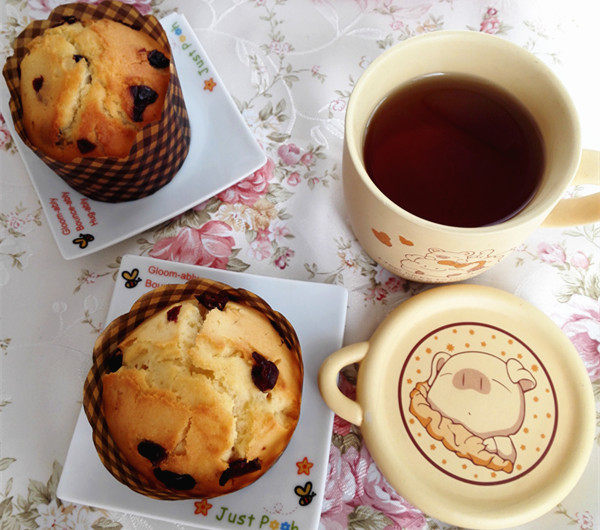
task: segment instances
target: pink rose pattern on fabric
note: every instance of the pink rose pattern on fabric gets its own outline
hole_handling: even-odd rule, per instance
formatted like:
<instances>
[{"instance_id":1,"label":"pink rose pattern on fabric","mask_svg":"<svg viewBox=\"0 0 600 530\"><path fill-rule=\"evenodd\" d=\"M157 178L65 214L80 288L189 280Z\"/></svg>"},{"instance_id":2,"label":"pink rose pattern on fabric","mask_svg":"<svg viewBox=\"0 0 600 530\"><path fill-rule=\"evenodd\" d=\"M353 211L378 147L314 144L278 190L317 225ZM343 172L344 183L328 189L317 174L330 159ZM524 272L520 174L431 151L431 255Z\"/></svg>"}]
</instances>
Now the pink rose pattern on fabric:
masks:
<instances>
[{"instance_id":1,"label":"pink rose pattern on fabric","mask_svg":"<svg viewBox=\"0 0 600 530\"><path fill-rule=\"evenodd\" d=\"M279 257L275 259L275 265L281 269L285 269L289 264L290 258L292 258L295 254L295 252L291 249L286 249Z\"/></svg>"},{"instance_id":2,"label":"pink rose pattern on fabric","mask_svg":"<svg viewBox=\"0 0 600 530\"><path fill-rule=\"evenodd\" d=\"M288 54L293 48L289 43L282 41L277 41L275 40L270 43L269 49L270 53L275 55L284 56Z\"/></svg>"},{"instance_id":3,"label":"pink rose pattern on fabric","mask_svg":"<svg viewBox=\"0 0 600 530\"><path fill-rule=\"evenodd\" d=\"M330 170L320 171L317 168L317 160L325 158L324 149L324 144L318 144L316 145L310 144L305 148L300 147L294 143L282 143L277 150L279 161L277 168L281 175L281 180L290 186L295 187L304 180L308 185L309 189L314 190L317 186L329 187L331 179L337 180L340 176ZM333 114L334 110L341 110L345 109L346 103L343 99L336 99L328 105L330 118Z\"/></svg>"},{"instance_id":4,"label":"pink rose pattern on fabric","mask_svg":"<svg viewBox=\"0 0 600 530\"><path fill-rule=\"evenodd\" d=\"M592 514L588 510L583 512L576 512L575 517L580 530L594 530L594 519Z\"/></svg>"},{"instance_id":5,"label":"pink rose pattern on fabric","mask_svg":"<svg viewBox=\"0 0 600 530\"><path fill-rule=\"evenodd\" d=\"M566 255L564 249L560 245L556 244L551 244L543 242L538 245L538 255L542 261L546 262L551 264L556 263L562 264L566 262Z\"/></svg>"},{"instance_id":6,"label":"pink rose pattern on fabric","mask_svg":"<svg viewBox=\"0 0 600 530\"><path fill-rule=\"evenodd\" d=\"M572 256L569 261L570 264L575 267L580 269L587 270L590 265L590 260L584 253L580 251L576 251Z\"/></svg>"},{"instance_id":7,"label":"pink rose pattern on fabric","mask_svg":"<svg viewBox=\"0 0 600 530\"><path fill-rule=\"evenodd\" d=\"M386 528L419 529L424 528L426 521L423 513L405 501L388 483L376 466L364 445L358 450L354 447L349 447L343 455L333 444L330 449L329 467L325 490L321 523L322 527L328 530L333 529L348 529L348 516L356 506L367 505L386 515L393 523Z\"/></svg>"},{"instance_id":8,"label":"pink rose pattern on fabric","mask_svg":"<svg viewBox=\"0 0 600 530\"><path fill-rule=\"evenodd\" d=\"M262 236L263 237L257 237L250 245L250 255L256 260L261 261L267 259L271 257L272 251L271 245L266 237Z\"/></svg>"},{"instance_id":9,"label":"pink rose pattern on fabric","mask_svg":"<svg viewBox=\"0 0 600 530\"><path fill-rule=\"evenodd\" d=\"M409 287L409 281L394 275L385 269L378 265L373 279L375 284L366 291L365 298L366 301L383 301L391 294L401 292L406 292Z\"/></svg>"},{"instance_id":10,"label":"pink rose pattern on fabric","mask_svg":"<svg viewBox=\"0 0 600 530\"><path fill-rule=\"evenodd\" d=\"M280 220L276 220L272 222L267 231L265 231L265 235L269 241L281 242L287 237L291 235L288 226Z\"/></svg>"},{"instance_id":11,"label":"pink rose pattern on fabric","mask_svg":"<svg viewBox=\"0 0 600 530\"><path fill-rule=\"evenodd\" d=\"M480 25L479 31L491 34L496 34L500 29L501 25L500 21L498 17L498 13L497 9L491 7L488 8Z\"/></svg>"},{"instance_id":12,"label":"pink rose pattern on fabric","mask_svg":"<svg viewBox=\"0 0 600 530\"><path fill-rule=\"evenodd\" d=\"M381 286L377 286L379 287L370 288L367 292L367 293L365 297L366 300L373 300L380 301L384 299L387 295L387 292L385 288Z\"/></svg>"},{"instance_id":13,"label":"pink rose pattern on fabric","mask_svg":"<svg viewBox=\"0 0 600 530\"><path fill-rule=\"evenodd\" d=\"M127 4L134 6L142 15L146 15L152 13L152 0L120 0ZM94 3L101 3L97 0L95 0Z\"/></svg>"},{"instance_id":14,"label":"pink rose pattern on fabric","mask_svg":"<svg viewBox=\"0 0 600 530\"><path fill-rule=\"evenodd\" d=\"M578 304L573 313L562 326L563 332L567 335L578 351L585 365L591 380L594 381L600 379L600 303L596 300L581 296L577 297Z\"/></svg>"},{"instance_id":15,"label":"pink rose pattern on fabric","mask_svg":"<svg viewBox=\"0 0 600 530\"><path fill-rule=\"evenodd\" d=\"M275 179L275 171L281 171L281 166L276 166L270 157L265 165L243 180L172 220L176 228L175 234L168 228L163 230L169 237L163 236L153 243L142 239L152 257L206 265L241 272L245 271L252 261L269 263L277 269L287 269L296 252L288 246L294 237L286 221L290 216L278 203L292 193L285 189L280 173ZM294 155L299 159L299 149L292 144L282 151L283 156Z\"/></svg>"},{"instance_id":16,"label":"pink rose pattern on fabric","mask_svg":"<svg viewBox=\"0 0 600 530\"><path fill-rule=\"evenodd\" d=\"M291 142L290 144L282 144L278 149L278 154L284 164L289 165L295 165L300 160L301 154L300 148Z\"/></svg>"},{"instance_id":17,"label":"pink rose pattern on fabric","mask_svg":"<svg viewBox=\"0 0 600 530\"><path fill-rule=\"evenodd\" d=\"M346 101L342 99L336 99L330 102L329 108L331 111L336 112L345 110L346 106Z\"/></svg>"},{"instance_id":18,"label":"pink rose pattern on fabric","mask_svg":"<svg viewBox=\"0 0 600 530\"><path fill-rule=\"evenodd\" d=\"M329 464L321 518L321 528L328 530L344 530L348 528L348 517L356 507L366 505L384 514L392 523L385 528L421 529L425 527L426 521L424 514L404 500L389 484L379 470L361 440L359 449L354 444L342 452L333 443L330 449ZM350 423L336 415L334 419L333 434L344 438L351 433L352 427ZM342 374L339 381L339 387L343 394L352 399L356 399L356 388Z\"/></svg>"},{"instance_id":19,"label":"pink rose pattern on fabric","mask_svg":"<svg viewBox=\"0 0 600 530\"><path fill-rule=\"evenodd\" d=\"M593 261L593 254L587 254L579 250L569 254L564 244L556 243L540 242L537 248L537 254L528 252L525 246L519 250L554 268L563 282L563 289L556 293L558 301L568 307L571 314L562 325L562 329L569 338L576 348L586 367L591 380L596 381L600 379L600 314L599 289L597 271L597 266Z\"/></svg>"},{"instance_id":20,"label":"pink rose pattern on fabric","mask_svg":"<svg viewBox=\"0 0 600 530\"><path fill-rule=\"evenodd\" d=\"M293 172L287 177L286 182L291 186L296 186L299 184L301 180L300 176L298 172Z\"/></svg>"},{"instance_id":21,"label":"pink rose pattern on fabric","mask_svg":"<svg viewBox=\"0 0 600 530\"><path fill-rule=\"evenodd\" d=\"M187 227L183 228L176 236L163 239L157 242L149 254L154 258L206 266L222 269L226 268L230 256L235 243L231 233L231 227L224 222L211 220L198 229Z\"/></svg>"},{"instance_id":22,"label":"pink rose pattern on fabric","mask_svg":"<svg viewBox=\"0 0 600 530\"><path fill-rule=\"evenodd\" d=\"M64 3L59 0L28 0L27 5L28 10L36 14L46 15L50 13L53 9ZM83 3L89 3L88 1Z\"/></svg>"},{"instance_id":23,"label":"pink rose pattern on fabric","mask_svg":"<svg viewBox=\"0 0 600 530\"><path fill-rule=\"evenodd\" d=\"M251 206L262 196L267 193L270 179L272 179L275 165L271 159L269 158L264 166L245 179L217 195L218 199L226 203L235 204L239 203Z\"/></svg>"},{"instance_id":24,"label":"pink rose pattern on fabric","mask_svg":"<svg viewBox=\"0 0 600 530\"><path fill-rule=\"evenodd\" d=\"M351 428L351 424L337 415L334 416L333 432L341 435L346 436L350 432Z\"/></svg>"},{"instance_id":25,"label":"pink rose pattern on fabric","mask_svg":"<svg viewBox=\"0 0 600 530\"><path fill-rule=\"evenodd\" d=\"M0 149L4 150L8 150L12 144L12 138L9 132L4 118L0 112Z\"/></svg>"},{"instance_id":26,"label":"pink rose pattern on fabric","mask_svg":"<svg viewBox=\"0 0 600 530\"><path fill-rule=\"evenodd\" d=\"M21 214L17 211L12 211L7 215L6 222L7 226L16 231L21 231L26 225L34 220L34 215L30 213L25 214Z\"/></svg>"},{"instance_id":27,"label":"pink rose pattern on fabric","mask_svg":"<svg viewBox=\"0 0 600 530\"><path fill-rule=\"evenodd\" d=\"M314 163L314 158L315 158L313 154L309 152L308 152L301 156L300 163L308 167L312 166Z\"/></svg>"}]
</instances>

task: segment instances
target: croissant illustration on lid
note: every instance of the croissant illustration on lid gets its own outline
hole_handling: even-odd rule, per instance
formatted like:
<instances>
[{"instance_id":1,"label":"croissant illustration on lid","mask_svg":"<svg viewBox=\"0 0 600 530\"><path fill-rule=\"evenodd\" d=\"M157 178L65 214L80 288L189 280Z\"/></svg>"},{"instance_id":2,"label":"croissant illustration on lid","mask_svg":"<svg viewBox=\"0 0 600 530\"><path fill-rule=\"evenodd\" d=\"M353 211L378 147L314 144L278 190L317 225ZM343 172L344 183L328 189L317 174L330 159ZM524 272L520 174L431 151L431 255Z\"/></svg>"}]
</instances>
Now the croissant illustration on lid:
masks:
<instances>
[{"instance_id":1,"label":"croissant illustration on lid","mask_svg":"<svg viewBox=\"0 0 600 530\"><path fill-rule=\"evenodd\" d=\"M427 382L428 392L424 383L418 383L412 394L411 411L428 430L431 435L444 441L444 445L462 457L472 460L475 464L511 473L518 453L509 435L518 433L523 424L526 408L524 393L533 389L536 385L535 377L516 359L512 358L505 362L497 357L483 352L468 351L451 355L445 352L438 352L432 360L431 374ZM431 416L431 408L443 417L465 428L472 436L461 443L449 427L445 434L442 429L437 430L432 426L428 426Z\"/></svg>"}]
</instances>

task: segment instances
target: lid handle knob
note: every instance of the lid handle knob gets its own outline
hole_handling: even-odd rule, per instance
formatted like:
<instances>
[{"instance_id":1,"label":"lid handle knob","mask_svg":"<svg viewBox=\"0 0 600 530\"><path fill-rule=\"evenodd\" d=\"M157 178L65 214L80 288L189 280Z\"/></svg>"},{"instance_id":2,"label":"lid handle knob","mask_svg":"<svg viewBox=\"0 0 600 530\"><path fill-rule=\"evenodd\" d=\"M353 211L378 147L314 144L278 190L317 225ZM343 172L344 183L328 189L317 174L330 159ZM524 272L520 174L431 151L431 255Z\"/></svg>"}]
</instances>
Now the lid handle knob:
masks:
<instances>
[{"instance_id":1,"label":"lid handle knob","mask_svg":"<svg viewBox=\"0 0 600 530\"><path fill-rule=\"evenodd\" d=\"M356 362L360 362L368 352L369 346L369 342L361 342L347 346L330 355L322 364L319 373L319 388L322 396L325 402L337 415L355 425L360 426L363 418L363 413L359 403L345 396L339 389L337 383L340 370L346 366Z\"/></svg>"}]
</instances>

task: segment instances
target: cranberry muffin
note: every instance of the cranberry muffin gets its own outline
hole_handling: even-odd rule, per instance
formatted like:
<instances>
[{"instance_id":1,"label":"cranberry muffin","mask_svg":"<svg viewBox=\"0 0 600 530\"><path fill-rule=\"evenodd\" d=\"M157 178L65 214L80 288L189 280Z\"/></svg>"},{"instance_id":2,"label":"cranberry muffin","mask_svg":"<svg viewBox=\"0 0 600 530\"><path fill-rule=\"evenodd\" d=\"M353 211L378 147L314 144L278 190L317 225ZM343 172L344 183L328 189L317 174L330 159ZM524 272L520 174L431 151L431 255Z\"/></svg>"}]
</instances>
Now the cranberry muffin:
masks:
<instances>
[{"instance_id":1,"label":"cranberry muffin","mask_svg":"<svg viewBox=\"0 0 600 530\"><path fill-rule=\"evenodd\" d=\"M23 110L23 122L29 141L47 155L64 163L80 157L104 158L109 157L122 158L128 155L134 142L137 132L147 124L160 120L171 73L169 52L150 36L113 20L100 19L96 20L73 21L46 30L27 45L28 53L20 63L21 78L20 91Z\"/></svg>"},{"instance_id":2,"label":"cranberry muffin","mask_svg":"<svg viewBox=\"0 0 600 530\"><path fill-rule=\"evenodd\" d=\"M300 353L289 349L266 316L250 307L230 301L206 306L201 299L192 298L172 305L150 317L130 333L120 345L116 370L102 376L102 407L109 431L125 459L156 488L166 491L185 491L199 497L209 498L235 491L255 481L269 469L285 449L296 427L300 411L303 371Z\"/></svg>"}]
</instances>

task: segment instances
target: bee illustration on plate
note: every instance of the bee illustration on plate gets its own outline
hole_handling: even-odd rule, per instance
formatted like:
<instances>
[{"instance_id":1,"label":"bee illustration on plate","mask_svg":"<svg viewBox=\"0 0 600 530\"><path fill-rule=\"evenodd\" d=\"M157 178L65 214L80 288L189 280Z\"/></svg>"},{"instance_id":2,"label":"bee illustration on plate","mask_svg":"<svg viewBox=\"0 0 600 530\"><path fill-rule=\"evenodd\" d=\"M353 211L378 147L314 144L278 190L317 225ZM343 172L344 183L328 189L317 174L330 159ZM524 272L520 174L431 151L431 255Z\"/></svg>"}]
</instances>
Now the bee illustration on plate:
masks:
<instances>
[{"instance_id":1,"label":"bee illustration on plate","mask_svg":"<svg viewBox=\"0 0 600 530\"><path fill-rule=\"evenodd\" d=\"M129 289L136 287L138 283L142 280L139 276L139 270L135 267L131 272L123 271L121 275L125 280L125 287Z\"/></svg>"},{"instance_id":2,"label":"bee illustration on plate","mask_svg":"<svg viewBox=\"0 0 600 530\"><path fill-rule=\"evenodd\" d=\"M79 246L80 249L84 249L87 247L89 243L95 239L93 235L91 234L86 234L80 233L78 237L72 240L72 243Z\"/></svg>"},{"instance_id":3,"label":"bee illustration on plate","mask_svg":"<svg viewBox=\"0 0 600 530\"><path fill-rule=\"evenodd\" d=\"M295 494L299 496L299 502L300 506L306 506L311 503L316 493L312 491L313 482L307 481L304 486L297 485L294 489Z\"/></svg>"}]
</instances>

